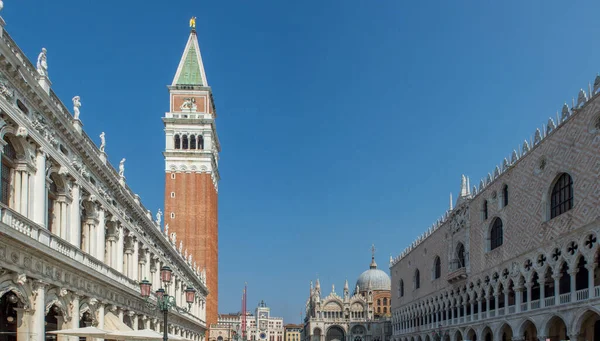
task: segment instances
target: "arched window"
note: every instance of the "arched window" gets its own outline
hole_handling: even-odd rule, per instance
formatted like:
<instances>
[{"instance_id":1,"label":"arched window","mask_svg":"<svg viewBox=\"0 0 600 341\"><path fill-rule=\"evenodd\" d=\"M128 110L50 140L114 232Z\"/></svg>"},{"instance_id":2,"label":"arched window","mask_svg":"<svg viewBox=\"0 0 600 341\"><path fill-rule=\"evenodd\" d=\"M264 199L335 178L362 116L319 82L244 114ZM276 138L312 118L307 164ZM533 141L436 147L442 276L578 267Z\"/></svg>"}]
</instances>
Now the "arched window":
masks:
<instances>
[{"instance_id":1,"label":"arched window","mask_svg":"<svg viewBox=\"0 0 600 341\"><path fill-rule=\"evenodd\" d=\"M204 142L203 137L202 135L198 135L198 143L197 148L201 150L205 149L204 148Z\"/></svg>"},{"instance_id":2,"label":"arched window","mask_svg":"<svg viewBox=\"0 0 600 341\"><path fill-rule=\"evenodd\" d=\"M177 133L174 137L175 150L176 149L181 149L181 144L180 135L178 134Z\"/></svg>"},{"instance_id":3,"label":"arched window","mask_svg":"<svg viewBox=\"0 0 600 341\"><path fill-rule=\"evenodd\" d=\"M492 227L490 233L490 250L493 250L497 248L503 244L503 224L501 219L499 218L495 218L492 224Z\"/></svg>"},{"instance_id":4,"label":"arched window","mask_svg":"<svg viewBox=\"0 0 600 341\"><path fill-rule=\"evenodd\" d=\"M383 298L383 305L386 305L387 307L388 301L387 303L387 298Z\"/></svg>"},{"instance_id":5,"label":"arched window","mask_svg":"<svg viewBox=\"0 0 600 341\"><path fill-rule=\"evenodd\" d=\"M387 312L387 307L383 307L383 313L386 314Z\"/></svg>"},{"instance_id":6,"label":"arched window","mask_svg":"<svg viewBox=\"0 0 600 341\"><path fill-rule=\"evenodd\" d=\"M14 148L10 142L5 138L4 142L8 143L4 147L2 155L1 166L1 192L0 201L8 206L11 198L12 176L12 170L15 166L16 152Z\"/></svg>"},{"instance_id":7,"label":"arched window","mask_svg":"<svg viewBox=\"0 0 600 341\"><path fill-rule=\"evenodd\" d=\"M196 149L196 137L193 135L191 135L190 138L190 149Z\"/></svg>"},{"instance_id":8,"label":"arched window","mask_svg":"<svg viewBox=\"0 0 600 341\"><path fill-rule=\"evenodd\" d=\"M508 200L508 185L504 185L502 193L503 193L503 207L505 207L507 206L509 201Z\"/></svg>"},{"instance_id":9,"label":"arched window","mask_svg":"<svg viewBox=\"0 0 600 341\"><path fill-rule=\"evenodd\" d=\"M182 138L182 149L187 150L189 146L188 143L188 137L187 135L183 135Z\"/></svg>"},{"instance_id":10,"label":"arched window","mask_svg":"<svg viewBox=\"0 0 600 341\"><path fill-rule=\"evenodd\" d=\"M381 305L381 299L377 299L377 305Z\"/></svg>"},{"instance_id":11,"label":"arched window","mask_svg":"<svg viewBox=\"0 0 600 341\"><path fill-rule=\"evenodd\" d=\"M434 262L434 279L438 279L441 275L441 261L439 257L437 256L436 255Z\"/></svg>"},{"instance_id":12,"label":"arched window","mask_svg":"<svg viewBox=\"0 0 600 341\"><path fill-rule=\"evenodd\" d=\"M573 206L573 182L571 177L568 173L563 173L558 179L555 184L552 190L551 199L551 219L566 212L570 210Z\"/></svg>"},{"instance_id":13,"label":"arched window","mask_svg":"<svg viewBox=\"0 0 600 341\"><path fill-rule=\"evenodd\" d=\"M483 220L487 220L488 218L488 203L486 199L483 204L482 212L483 218Z\"/></svg>"},{"instance_id":14,"label":"arched window","mask_svg":"<svg viewBox=\"0 0 600 341\"><path fill-rule=\"evenodd\" d=\"M404 295L404 287L403 280L400 280L399 285L399 290L398 288L399 293L399 297L403 297Z\"/></svg>"},{"instance_id":15,"label":"arched window","mask_svg":"<svg viewBox=\"0 0 600 341\"><path fill-rule=\"evenodd\" d=\"M461 243L459 243L457 248L457 252L456 255L459 265L458 263L458 268L466 267L465 266L465 249L463 244Z\"/></svg>"},{"instance_id":16,"label":"arched window","mask_svg":"<svg viewBox=\"0 0 600 341\"><path fill-rule=\"evenodd\" d=\"M415 270L414 279L414 287L415 289L419 289L420 287L420 273L418 269Z\"/></svg>"}]
</instances>

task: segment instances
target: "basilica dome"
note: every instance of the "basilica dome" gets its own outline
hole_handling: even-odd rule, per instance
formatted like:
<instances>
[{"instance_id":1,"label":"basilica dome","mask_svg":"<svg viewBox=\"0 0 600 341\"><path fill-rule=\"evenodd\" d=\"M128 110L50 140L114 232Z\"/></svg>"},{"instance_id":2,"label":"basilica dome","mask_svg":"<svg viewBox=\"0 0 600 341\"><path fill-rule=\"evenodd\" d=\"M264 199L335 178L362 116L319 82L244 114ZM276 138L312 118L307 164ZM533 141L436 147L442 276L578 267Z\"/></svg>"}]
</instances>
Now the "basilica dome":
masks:
<instances>
[{"instance_id":1,"label":"basilica dome","mask_svg":"<svg viewBox=\"0 0 600 341\"><path fill-rule=\"evenodd\" d=\"M359 276L355 286L358 286L360 292L363 292L367 290L369 285L370 285L372 291L391 291L391 279L387 273L379 269L377 269L377 265L373 257L371 262L370 269L365 271Z\"/></svg>"}]
</instances>

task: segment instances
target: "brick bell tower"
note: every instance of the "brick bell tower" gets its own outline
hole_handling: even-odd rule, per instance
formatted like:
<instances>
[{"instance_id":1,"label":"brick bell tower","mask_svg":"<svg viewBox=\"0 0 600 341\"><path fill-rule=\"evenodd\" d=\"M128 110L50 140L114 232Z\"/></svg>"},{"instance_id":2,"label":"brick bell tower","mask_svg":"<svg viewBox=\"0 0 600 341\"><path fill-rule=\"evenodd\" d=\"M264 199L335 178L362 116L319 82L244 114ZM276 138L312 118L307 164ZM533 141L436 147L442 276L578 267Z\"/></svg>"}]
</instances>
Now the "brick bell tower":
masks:
<instances>
[{"instance_id":1,"label":"brick bell tower","mask_svg":"<svg viewBox=\"0 0 600 341\"><path fill-rule=\"evenodd\" d=\"M163 119L166 142L165 153L165 225L169 225L169 234L175 232L178 240L183 241L183 249L193 256L193 260L200 268L206 270L207 286L209 290L206 308L206 319L207 327L217 322L218 306L218 184L219 180L218 163L220 147L215 124L216 112L211 89L208 84L195 29L195 17L190 22L191 31L180 62L171 85L168 87L170 95L170 108Z\"/></svg>"}]
</instances>

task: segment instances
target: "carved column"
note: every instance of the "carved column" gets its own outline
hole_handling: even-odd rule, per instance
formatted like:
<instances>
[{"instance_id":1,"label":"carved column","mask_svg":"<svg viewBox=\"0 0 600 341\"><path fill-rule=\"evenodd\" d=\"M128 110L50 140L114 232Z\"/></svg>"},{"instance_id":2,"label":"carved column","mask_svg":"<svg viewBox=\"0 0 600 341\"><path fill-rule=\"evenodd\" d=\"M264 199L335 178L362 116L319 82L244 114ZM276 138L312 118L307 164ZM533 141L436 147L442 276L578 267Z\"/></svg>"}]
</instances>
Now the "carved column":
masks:
<instances>
[{"instance_id":1,"label":"carved column","mask_svg":"<svg viewBox=\"0 0 600 341\"><path fill-rule=\"evenodd\" d=\"M71 310L71 324L70 328L79 328L80 316L80 304L81 294L77 293L72 293L71 298L70 306ZM79 341L79 337L75 336L71 336L66 338L66 340L73 341Z\"/></svg>"},{"instance_id":2,"label":"carved column","mask_svg":"<svg viewBox=\"0 0 600 341\"><path fill-rule=\"evenodd\" d=\"M98 224L96 230L96 248L95 257L101 261L105 260L106 249L105 248L106 243L106 239L105 235L106 231L105 212L103 206L102 208L99 203L98 210ZM111 264L106 261L105 262L107 264Z\"/></svg>"},{"instance_id":3,"label":"carved column","mask_svg":"<svg viewBox=\"0 0 600 341\"><path fill-rule=\"evenodd\" d=\"M133 237L133 244L132 265L132 277L130 277L134 280L138 280L139 276L139 243L136 237Z\"/></svg>"},{"instance_id":4,"label":"carved column","mask_svg":"<svg viewBox=\"0 0 600 341\"><path fill-rule=\"evenodd\" d=\"M495 316L498 316L499 314L499 296L498 289L496 288L493 295L494 296L495 308Z\"/></svg>"},{"instance_id":5,"label":"carved column","mask_svg":"<svg viewBox=\"0 0 600 341\"><path fill-rule=\"evenodd\" d=\"M46 180L46 154L41 147L37 149L35 162L36 168L36 172L34 178L33 213L32 220L39 225L45 226L46 222L45 222L47 213L46 206L47 195Z\"/></svg>"},{"instance_id":6,"label":"carved column","mask_svg":"<svg viewBox=\"0 0 600 341\"><path fill-rule=\"evenodd\" d=\"M575 267L575 268L570 271L569 270L570 282L570 288L571 298L571 302L575 302L577 300L576 295L576 274L578 273L579 269Z\"/></svg>"},{"instance_id":7,"label":"carved column","mask_svg":"<svg viewBox=\"0 0 600 341\"><path fill-rule=\"evenodd\" d=\"M481 320L482 308L482 300L486 299L485 298L485 296L482 296L477 298L477 305L478 309L477 318L479 320Z\"/></svg>"},{"instance_id":8,"label":"carved column","mask_svg":"<svg viewBox=\"0 0 600 341\"><path fill-rule=\"evenodd\" d=\"M129 278L132 278L131 263L131 256L133 252L133 245L132 238L130 234L127 234L129 235L125 237L124 242L124 256L122 273Z\"/></svg>"},{"instance_id":9,"label":"carved column","mask_svg":"<svg viewBox=\"0 0 600 341\"><path fill-rule=\"evenodd\" d=\"M104 329L105 309L105 304L102 302L98 302L98 306L96 311L97 313L97 318L98 324L97 328L102 329ZM94 340L99 341L103 341L104 339L97 338Z\"/></svg>"},{"instance_id":10,"label":"carved column","mask_svg":"<svg viewBox=\"0 0 600 341\"><path fill-rule=\"evenodd\" d=\"M588 297L589 299L593 298L595 293L594 290L594 273L597 266L597 262L589 262L589 264L585 267L588 271L588 291L589 289Z\"/></svg>"},{"instance_id":11,"label":"carved column","mask_svg":"<svg viewBox=\"0 0 600 341\"><path fill-rule=\"evenodd\" d=\"M552 276L552 277L554 280L554 295L555 305L557 305L561 302L559 301L560 297L560 276L561 278L560 271L559 273Z\"/></svg>"},{"instance_id":12,"label":"carved column","mask_svg":"<svg viewBox=\"0 0 600 341\"><path fill-rule=\"evenodd\" d=\"M72 203L70 209L70 225L69 242L73 245L77 247L81 247L81 218L80 199L81 201L80 186L74 181L71 182L72 187L71 191Z\"/></svg>"},{"instance_id":13,"label":"carved column","mask_svg":"<svg viewBox=\"0 0 600 341\"><path fill-rule=\"evenodd\" d=\"M34 333L34 328L32 324L32 320L34 312L32 309L14 308L17 313L17 340L36 340L36 336Z\"/></svg>"},{"instance_id":14,"label":"carved column","mask_svg":"<svg viewBox=\"0 0 600 341\"><path fill-rule=\"evenodd\" d=\"M522 285L520 285L514 289L515 291L515 311L516 313L520 313L521 312L522 296L524 288Z\"/></svg>"},{"instance_id":15,"label":"carved column","mask_svg":"<svg viewBox=\"0 0 600 341\"><path fill-rule=\"evenodd\" d=\"M83 202L85 209L86 216L82 227L81 239L82 239L81 247L83 251L88 253L93 256L95 256L96 244L98 244L96 238L97 233L96 231L96 227L98 224L98 216L97 209L98 205L94 202L95 198L92 196L90 199Z\"/></svg>"},{"instance_id":16,"label":"carved column","mask_svg":"<svg viewBox=\"0 0 600 341\"><path fill-rule=\"evenodd\" d=\"M36 281L33 283L34 299L34 306L35 312L33 317L32 326L32 334L34 335L35 341L46 341L45 338L45 294L46 288L48 284L44 282L40 281Z\"/></svg>"},{"instance_id":17,"label":"carved column","mask_svg":"<svg viewBox=\"0 0 600 341\"><path fill-rule=\"evenodd\" d=\"M123 273L123 266L124 244L124 237L125 231L123 227L119 225L116 221L115 224L117 224L119 232L118 237L117 246L115 249L116 268L119 272Z\"/></svg>"}]
</instances>

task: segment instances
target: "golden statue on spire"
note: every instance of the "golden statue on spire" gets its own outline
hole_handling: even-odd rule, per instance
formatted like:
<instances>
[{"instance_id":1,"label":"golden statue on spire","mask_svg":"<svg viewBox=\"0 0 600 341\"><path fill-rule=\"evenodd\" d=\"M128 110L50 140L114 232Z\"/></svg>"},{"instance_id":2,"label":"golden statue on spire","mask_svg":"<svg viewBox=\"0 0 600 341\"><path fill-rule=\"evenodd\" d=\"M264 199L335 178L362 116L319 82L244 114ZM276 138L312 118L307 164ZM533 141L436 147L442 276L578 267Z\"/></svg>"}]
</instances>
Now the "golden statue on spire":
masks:
<instances>
[{"instance_id":1,"label":"golden statue on spire","mask_svg":"<svg viewBox=\"0 0 600 341\"><path fill-rule=\"evenodd\" d=\"M189 24L193 31L194 29L195 31L196 25L196 17L192 17L190 20Z\"/></svg>"}]
</instances>

